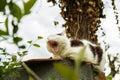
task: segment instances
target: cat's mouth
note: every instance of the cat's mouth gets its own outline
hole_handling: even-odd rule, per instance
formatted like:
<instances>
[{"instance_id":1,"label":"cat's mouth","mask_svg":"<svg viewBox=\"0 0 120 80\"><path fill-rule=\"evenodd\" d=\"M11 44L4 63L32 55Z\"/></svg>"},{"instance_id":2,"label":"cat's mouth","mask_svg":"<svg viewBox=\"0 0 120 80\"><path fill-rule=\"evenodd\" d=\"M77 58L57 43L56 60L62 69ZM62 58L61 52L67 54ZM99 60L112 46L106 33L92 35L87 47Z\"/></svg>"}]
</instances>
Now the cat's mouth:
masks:
<instances>
[{"instance_id":1,"label":"cat's mouth","mask_svg":"<svg viewBox=\"0 0 120 80\"><path fill-rule=\"evenodd\" d=\"M49 40L47 43L51 48L54 53L57 53L58 51L58 43L55 41Z\"/></svg>"}]
</instances>

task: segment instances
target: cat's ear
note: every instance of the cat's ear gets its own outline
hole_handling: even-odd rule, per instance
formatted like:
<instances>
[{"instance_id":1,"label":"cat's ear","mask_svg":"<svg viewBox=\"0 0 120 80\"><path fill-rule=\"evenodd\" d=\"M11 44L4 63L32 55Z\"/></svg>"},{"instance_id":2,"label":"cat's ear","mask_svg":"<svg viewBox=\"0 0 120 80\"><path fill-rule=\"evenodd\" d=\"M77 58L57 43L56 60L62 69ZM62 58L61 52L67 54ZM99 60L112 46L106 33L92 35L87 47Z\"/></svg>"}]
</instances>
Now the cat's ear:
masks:
<instances>
[{"instance_id":1,"label":"cat's ear","mask_svg":"<svg viewBox=\"0 0 120 80\"><path fill-rule=\"evenodd\" d=\"M63 36L66 36L66 32L65 29L62 33Z\"/></svg>"},{"instance_id":2,"label":"cat's ear","mask_svg":"<svg viewBox=\"0 0 120 80\"><path fill-rule=\"evenodd\" d=\"M67 37L65 29L62 33L62 37L63 36Z\"/></svg>"}]
</instances>

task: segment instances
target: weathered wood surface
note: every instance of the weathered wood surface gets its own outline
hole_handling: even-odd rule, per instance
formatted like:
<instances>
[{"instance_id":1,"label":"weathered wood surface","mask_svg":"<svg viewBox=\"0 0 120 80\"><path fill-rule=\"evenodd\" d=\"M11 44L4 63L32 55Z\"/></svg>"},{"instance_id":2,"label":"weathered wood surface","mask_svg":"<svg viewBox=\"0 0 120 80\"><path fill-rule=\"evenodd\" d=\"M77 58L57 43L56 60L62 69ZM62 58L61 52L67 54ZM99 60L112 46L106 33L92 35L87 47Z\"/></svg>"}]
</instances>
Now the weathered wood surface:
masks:
<instances>
[{"instance_id":1,"label":"weathered wood surface","mask_svg":"<svg viewBox=\"0 0 120 80\"><path fill-rule=\"evenodd\" d=\"M43 80L49 80L49 78L54 77L55 79L56 80L64 80L54 68L53 63L58 62L62 63L71 67L74 68L74 62L71 60L67 60L69 59L65 60L50 59L31 59L33 60L26 61L26 63L39 77ZM91 65L87 64L85 64L85 63L81 65L80 69L79 74L81 78L81 80L95 80L93 79L94 77L94 76L93 72L91 68L92 68ZM18 69L20 73L20 78L13 78L9 76L10 77L5 80L29 80L28 78L28 74L24 68L20 68ZM71 75L70 77L72 77ZM64 71L63 72L64 74Z\"/></svg>"}]
</instances>

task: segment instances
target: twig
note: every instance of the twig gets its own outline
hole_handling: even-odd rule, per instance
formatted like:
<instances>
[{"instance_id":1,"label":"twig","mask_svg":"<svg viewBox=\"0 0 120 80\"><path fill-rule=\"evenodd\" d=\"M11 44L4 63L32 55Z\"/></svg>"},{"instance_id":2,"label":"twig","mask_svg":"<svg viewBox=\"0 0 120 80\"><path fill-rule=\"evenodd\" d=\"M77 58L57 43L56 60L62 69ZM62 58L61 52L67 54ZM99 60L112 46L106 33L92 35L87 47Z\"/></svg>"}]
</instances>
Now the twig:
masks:
<instances>
[{"instance_id":1,"label":"twig","mask_svg":"<svg viewBox=\"0 0 120 80\"><path fill-rule=\"evenodd\" d=\"M36 76L38 75L25 64L27 63L22 62L22 65L30 75L31 75L37 80L43 80L38 76Z\"/></svg>"}]
</instances>

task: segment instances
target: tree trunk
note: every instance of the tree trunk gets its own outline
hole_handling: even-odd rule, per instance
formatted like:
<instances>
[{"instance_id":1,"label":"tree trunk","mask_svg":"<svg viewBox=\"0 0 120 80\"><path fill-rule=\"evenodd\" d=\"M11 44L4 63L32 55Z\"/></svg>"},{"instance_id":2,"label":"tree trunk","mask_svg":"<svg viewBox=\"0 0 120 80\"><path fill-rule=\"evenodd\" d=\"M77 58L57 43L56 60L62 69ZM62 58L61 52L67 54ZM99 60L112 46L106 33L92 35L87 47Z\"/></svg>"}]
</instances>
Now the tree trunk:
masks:
<instances>
[{"instance_id":1,"label":"tree trunk","mask_svg":"<svg viewBox=\"0 0 120 80\"><path fill-rule=\"evenodd\" d=\"M86 39L92 42L97 44L97 36L95 34L97 30L100 25L99 26L100 20L100 18L104 18L103 13L102 15L103 9L103 4L102 0L60 0L60 5L59 3L61 10L61 15L64 19L66 22L67 23L63 24L63 27L67 28L66 29L67 36L74 39ZM87 78L88 76L85 74L87 73L89 74L89 80L94 80L94 75L95 73L92 74L88 71L94 71L92 67L90 66L92 65L86 66L84 64L84 67L81 67L83 72L81 72L81 76L82 74L86 75ZM82 75L81 78L82 76L82 80L86 80L84 76L84 79ZM99 79L102 80L104 79ZM97 80L99 80L98 78Z\"/></svg>"},{"instance_id":2,"label":"tree trunk","mask_svg":"<svg viewBox=\"0 0 120 80\"><path fill-rule=\"evenodd\" d=\"M63 17L66 22L67 23L63 24L63 27L67 28L66 29L66 30L68 37L70 37L76 39L86 39L91 41L95 43L97 43L97 35L96 37L95 33L97 30L99 26L100 21L100 17L101 18L105 17L102 15L103 9L103 4L101 0L61 0L60 3L61 12L61 16Z\"/></svg>"}]
</instances>

